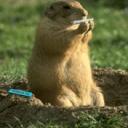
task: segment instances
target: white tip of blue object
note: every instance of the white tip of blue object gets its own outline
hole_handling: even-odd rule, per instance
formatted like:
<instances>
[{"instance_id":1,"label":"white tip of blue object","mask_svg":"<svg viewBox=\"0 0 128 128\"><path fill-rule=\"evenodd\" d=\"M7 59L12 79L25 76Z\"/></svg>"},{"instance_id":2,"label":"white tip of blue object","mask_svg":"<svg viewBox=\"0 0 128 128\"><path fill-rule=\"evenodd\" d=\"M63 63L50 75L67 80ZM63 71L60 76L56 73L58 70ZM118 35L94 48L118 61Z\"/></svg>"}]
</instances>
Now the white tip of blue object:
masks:
<instances>
[{"instance_id":1,"label":"white tip of blue object","mask_svg":"<svg viewBox=\"0 0 128 128\"><path fill-rule=\"evenodd\" d=\"M95 19L91 18L83 17L83 18L79 20L75 20L71 23L75 24L78 24L86 22L93 21Z\"/></svg>"},{"instance_id":2,"label":"white tip of blue object","mask_svg":"<svg viewBox=\"0 0 128 128\"><path fill-rule=\"evenodd\" d=\"M32 97L32 92L25 91L17 89L10 89L9 88L8 93L13 94L24 96L28 97Z\"/></svg>"}]
</instances>

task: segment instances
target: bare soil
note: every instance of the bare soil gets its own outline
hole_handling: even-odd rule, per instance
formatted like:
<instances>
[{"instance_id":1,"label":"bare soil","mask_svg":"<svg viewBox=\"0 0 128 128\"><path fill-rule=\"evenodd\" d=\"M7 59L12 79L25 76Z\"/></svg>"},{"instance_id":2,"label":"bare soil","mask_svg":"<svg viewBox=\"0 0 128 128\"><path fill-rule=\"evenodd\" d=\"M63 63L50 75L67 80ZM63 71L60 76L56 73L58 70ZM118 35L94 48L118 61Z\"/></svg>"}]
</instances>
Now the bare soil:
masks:
<instances>
[{"instance_id":1,"label":"bare soil","mask_svg":"<svg viewBox=\"0 0 128 128\"><path fill-rule=\"evenodd\" d=\"M111 115L116 113L120 113L124 114L124 119L127 125L128 117L128 72L120 70L104 69L95 69L93 70L94 78L97 83L102 89L105 97L106 107L101 108L93 107L87 107L71 108L67 109L65 108L61 108L49 105L45 105L38 99L33 96L31 99L28 99L23 97L12 95L5 97L0 96L0 128L9 128L10 125L14 128L19 128L18 126L22 124L24 124L25 128L31 124L31 123L35 123L38 121L37 120L45 123L50 120L58 122L65 122L71 125L78 120L78 116L80 112L85 112L92 113L96 111L98 112L98 113ZM26 80L22 80L5 86L10 86L14 88L27 89L27 82Z\"/></svg>"}]
</instances>

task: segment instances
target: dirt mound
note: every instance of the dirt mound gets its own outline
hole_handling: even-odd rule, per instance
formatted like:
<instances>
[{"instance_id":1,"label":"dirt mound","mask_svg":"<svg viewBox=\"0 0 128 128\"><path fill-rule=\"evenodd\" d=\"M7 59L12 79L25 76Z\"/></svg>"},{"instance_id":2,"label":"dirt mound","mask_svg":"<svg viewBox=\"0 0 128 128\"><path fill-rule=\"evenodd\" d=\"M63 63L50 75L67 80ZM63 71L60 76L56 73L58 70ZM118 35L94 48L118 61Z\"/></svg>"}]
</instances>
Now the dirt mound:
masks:
<instances>
[{"instance_id":1,"label":"dirt mound","mask_svg":"<svg viewBox=\"0 0 128 128\"><path fill-rule=\"evenodd\" d=\"M58 122L65 122L70 124L71 125L78 121L79 113L84 112L91 113L95 113L96 111L99 113L103 114L112 115L116 113L120 113L123 114L123 117L126 123L128 120L128 99L128 73L124 71L115 70L107 69L95 69L93 72L95 80L102 89L105 96L106 105L111 107L98 108L94 107L92 108L88 107L70 108L70 109L54 107L49 105L43 105L43 104L40 100L33 97L29 99L23 97L15 96L14 95L5 97L0 97L0 128L23 128L22 124L23 124L25 128L31 124L32 123L37 123L37 120L43 123L45 123L50 120ZM26 88L27 82L25 81L21 81L23 82L17 82L12 84L11 86L18 88Z\"/></svg>"},{"instance_id":2,"label":"dirt mound","mask_svg":"<svg viewBox=\"0 0 128 128\"><path fill-rule=\"evenodd\" d=\"M102 89L105 97L105 101L107 106L113 106L128 105L128 72L120 70L104 69L96 69L93 71L94 77L97 83Z\"/></svg>"}]
</instances>

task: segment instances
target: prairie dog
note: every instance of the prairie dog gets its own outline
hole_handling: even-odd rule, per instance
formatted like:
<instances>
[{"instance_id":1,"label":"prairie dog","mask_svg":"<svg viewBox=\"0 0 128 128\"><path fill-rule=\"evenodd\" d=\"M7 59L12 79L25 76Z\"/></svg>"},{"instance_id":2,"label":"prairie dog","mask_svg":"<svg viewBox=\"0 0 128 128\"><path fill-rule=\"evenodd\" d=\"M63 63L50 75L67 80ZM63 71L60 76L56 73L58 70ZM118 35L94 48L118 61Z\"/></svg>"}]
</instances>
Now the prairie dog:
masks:
<instances>
[{"instance_id":1,"label":"prairie dog","mask_svg":"<svg viewBox=\"0 0 128 128\"><path fill-rule=\"evenodd\" d=\"M66 107L86 106L91 105L100 106L104 106L104 98L100 89L96 85L92 77L92 73L90 65L89 52L88 43L92 37L92 30L94 25L94 21L83 22L79 24L73 24L72 22L75 20L79 20L88 15L88 11L84 9L80 3L74 0L58 0L50 5L46 10L41 18L40 22L37 29L35 43L32 53L28 68L28 79L32 90L36 97L42 100L43 103L51 103L52 105Z\"/></svg>"}]
</instances>

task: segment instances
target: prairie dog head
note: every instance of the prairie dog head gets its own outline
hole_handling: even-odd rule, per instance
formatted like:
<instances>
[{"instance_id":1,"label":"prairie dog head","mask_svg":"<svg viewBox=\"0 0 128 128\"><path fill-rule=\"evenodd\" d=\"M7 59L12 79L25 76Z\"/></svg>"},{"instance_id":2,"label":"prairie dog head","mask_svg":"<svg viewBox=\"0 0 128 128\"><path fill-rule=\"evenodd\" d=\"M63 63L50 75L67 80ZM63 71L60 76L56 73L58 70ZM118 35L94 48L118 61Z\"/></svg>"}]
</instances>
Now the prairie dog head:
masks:
<instances>
[{"instance_id":1,"label":"prairie dog head","mask_svg":"<svg viewBox=\"0 0 128 128\"><path fill-rule=\"evenodd\" d=\"M82 17L87 17L88 15L88 14L87 10L84 9L80 3L74 0L59 0L53 3L47 8L45 12L45 16L49 18L49 19L54 21L55 22L59 25L71 25L71 23L75 20L79 20L84 18Z\"/></svg>"}]
</instances>

